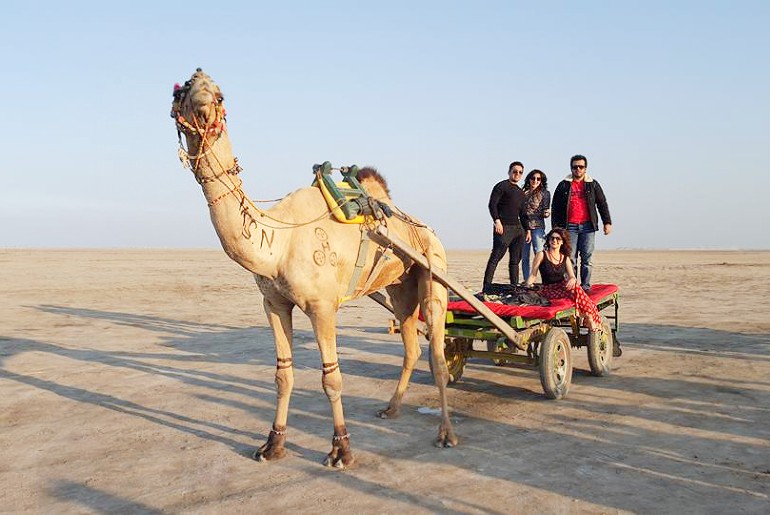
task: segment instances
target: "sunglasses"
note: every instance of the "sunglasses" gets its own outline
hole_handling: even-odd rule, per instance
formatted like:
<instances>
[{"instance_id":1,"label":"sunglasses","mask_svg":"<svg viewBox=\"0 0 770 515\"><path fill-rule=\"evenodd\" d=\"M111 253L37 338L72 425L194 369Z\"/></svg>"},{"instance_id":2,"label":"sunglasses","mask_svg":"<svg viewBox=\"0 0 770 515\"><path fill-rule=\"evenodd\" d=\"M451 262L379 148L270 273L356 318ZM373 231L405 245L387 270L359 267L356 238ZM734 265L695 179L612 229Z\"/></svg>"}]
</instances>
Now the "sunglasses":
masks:
<instances>
[{"instance_id":1,"label":"sunglasses","mask_svg":"<svg viewBox=\"0 0 770 515\"><path fill-rule=\"evenodd\" d=\"M511 174L516 175L522 175L523 173L523 171L516 170L512 170L511 173Z\"/></svg>"},{"instance_id":2,"label":"sunglasses","mask_svg":"<svg viewBox=\"0 0 770 515\"><path fill-rule=\"evenodd\" d=\"M529 179L532 181L535 182L541 182L541 177L535 176Z\"/></svg>"},{"instance_id":3,"label":"sunglasses","mask_svg":"<svg viewBox=\"0 0 770 515\"><path fill-rule=\"evenodd\" d=\"M562 241L564 240L560 237L556 236L552 236L551 235L550 240L555 242L558 241Z\"/></svg>"},{"instance_id":4,"label":"sunglasses","mask_svg":"<svg viewBox=\"0 0 770 515\"><path fill-rule=\"evenodd\" d=\"M579 170L584 169L587 167L584 165L572 165L571 169L574 170Z\"/></svg>"}]
</instances>

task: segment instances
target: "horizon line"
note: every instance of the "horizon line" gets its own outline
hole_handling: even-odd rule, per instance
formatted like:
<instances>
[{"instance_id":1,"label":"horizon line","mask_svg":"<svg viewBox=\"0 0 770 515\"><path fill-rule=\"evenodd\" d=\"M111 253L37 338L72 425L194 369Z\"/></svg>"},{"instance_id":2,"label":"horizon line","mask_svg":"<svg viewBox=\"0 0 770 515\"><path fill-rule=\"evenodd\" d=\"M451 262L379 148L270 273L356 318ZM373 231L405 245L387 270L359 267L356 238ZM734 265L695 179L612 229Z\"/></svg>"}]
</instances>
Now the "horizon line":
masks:
<instances>
[{"instance_id":1,"label":"horizon line","mask_svg":"<svg viewBox=\"0 0 770 515\"><path fill-rule=\"evenodd\" d=\"M37 251L115 251L119 250L136 251L161 251L166 250L185 251L222 251L221 247L210 246L192 247L130 246L89 246L53 246L49 247L41 246L30 247L24 246L0 246L0 251L28 251L32 250ZM724 252L769 252L770 248L707 247L616 247L612 248L595 249L595 252L610 251L631 251L635 252L644 251L677 251L692 252L701 251ZM488 248L471 248L445 247L446 251L473 252L490 252Z\"/></svg>"}]
</instances>

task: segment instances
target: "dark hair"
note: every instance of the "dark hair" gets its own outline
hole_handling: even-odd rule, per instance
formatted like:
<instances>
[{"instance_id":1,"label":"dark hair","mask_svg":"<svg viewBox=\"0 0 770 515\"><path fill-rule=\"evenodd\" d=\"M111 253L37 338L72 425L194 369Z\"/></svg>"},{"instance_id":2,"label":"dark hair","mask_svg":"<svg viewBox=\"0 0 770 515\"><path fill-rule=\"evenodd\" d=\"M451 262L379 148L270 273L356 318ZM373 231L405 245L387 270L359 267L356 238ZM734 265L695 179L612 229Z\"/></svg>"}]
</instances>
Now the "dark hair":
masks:
<instances>
[{"instance_id":1,"label":"dark hair","mask_svg":"<svg viewBox=\"0 0 770 515\"><path fill-rule=\"evenodd\" d=\"M584 160L586 169L588 165L588 161L586 157L582 155L578 154L573 156L570 159L570 168L571 168L574 161L579 160Z\"/></svg>"},{"instance_id":2,"label":"dark hair","mask_svg":"<svg viewBox=\"0 0 770 515\"><path fill-rule=\"evenodd\" d=\"M558 227L552 229L546 236L545 241L546 239L545 245L550 248L550 243L549 245L551 235L556 234L562 238L562 245L560 251L560 253L568 257L569 257L571 253L571 249L570 238L569 233L563 228Z\"/></svg>"},{"instance_id":3,"label":"dark hair","mask_svg":"<svg viewBox=\"0 0 770 515\"><path fill-rule=\"evenodd\" d=\"M508 172L510 173L513 167L518 165L518 166L522 167L523 170L524 166L520 161L514 161L509 165Z\"/></svg>"},{"instance_id":4,"label":"dark hair","mask_svg":"<svg viewBox=\"0 0 770 515\"><path fill-rule=\"evenodd\" d=\"M537 169L533 169L526 177L523 190L528 192L531 188L530 183L530 179L538 173L541 177L541 182L538 187L543 191L547 190L547 177L542 171Z\"/></svg>"}]
</instances>

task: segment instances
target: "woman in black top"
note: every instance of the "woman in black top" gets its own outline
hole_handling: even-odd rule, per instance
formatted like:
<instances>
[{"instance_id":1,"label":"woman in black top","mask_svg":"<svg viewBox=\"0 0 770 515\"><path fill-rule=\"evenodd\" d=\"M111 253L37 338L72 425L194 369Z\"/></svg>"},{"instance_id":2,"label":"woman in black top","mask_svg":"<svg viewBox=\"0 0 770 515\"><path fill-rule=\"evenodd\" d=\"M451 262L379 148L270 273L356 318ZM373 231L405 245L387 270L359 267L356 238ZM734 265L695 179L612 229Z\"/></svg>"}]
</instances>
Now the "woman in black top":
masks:
<instances>
[{"instance_id":1,"label":"woman in black top","mask_svg":"<svg viewBox=\"0 0 770 515\"><path fill-rule=\"evenodd\" d=\"M532 267L532 271L525 284L527 286L533 285L538 272L542 275L543 287L539 293L548 299L567 298L573 300L579 314L585 317L589 330L594 332L600 330L602 321L596 305L578 285L574 274L573 267L569 265L570 248L569 233L561 228L555 228L548 233L543 251L536 254Z\"/></svg>"}]
</instances>

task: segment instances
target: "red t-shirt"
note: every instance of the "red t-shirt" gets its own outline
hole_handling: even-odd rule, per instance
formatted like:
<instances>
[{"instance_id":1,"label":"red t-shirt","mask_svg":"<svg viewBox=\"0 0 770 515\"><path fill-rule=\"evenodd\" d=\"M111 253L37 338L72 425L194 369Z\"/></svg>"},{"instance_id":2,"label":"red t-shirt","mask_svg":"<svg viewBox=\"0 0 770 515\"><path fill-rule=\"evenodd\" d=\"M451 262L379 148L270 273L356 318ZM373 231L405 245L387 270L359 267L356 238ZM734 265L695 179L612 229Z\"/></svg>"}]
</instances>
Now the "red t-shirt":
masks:
<instances>
[{"instance_id":1,"label":"red t-shirt","mask_svg":"<svg viewBox=\"0 0 770 515\"><path fill-rule=\"evenodd\" d=\"M571 188L567 212L567 222L577 224L584 223L590 221L587 203L585 195L585 182L574 180L571 183Z\"/></svg>"}]
</instances>

